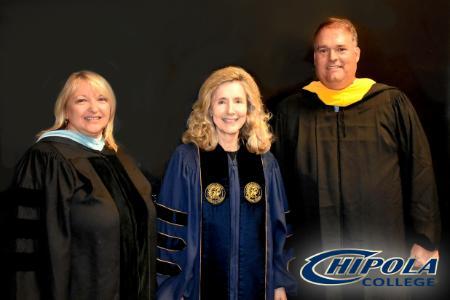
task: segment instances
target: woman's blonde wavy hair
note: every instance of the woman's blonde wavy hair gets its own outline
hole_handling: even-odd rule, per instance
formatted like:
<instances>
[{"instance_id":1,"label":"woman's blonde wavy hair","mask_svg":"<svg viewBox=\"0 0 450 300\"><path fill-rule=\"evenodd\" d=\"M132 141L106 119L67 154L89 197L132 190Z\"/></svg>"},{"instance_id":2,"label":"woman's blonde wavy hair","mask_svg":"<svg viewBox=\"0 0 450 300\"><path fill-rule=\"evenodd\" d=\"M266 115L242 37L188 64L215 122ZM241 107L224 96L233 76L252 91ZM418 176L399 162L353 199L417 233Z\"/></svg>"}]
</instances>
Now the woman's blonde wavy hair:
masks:
<instances>
[{"instance_id":1,"label":"woman's blonde wavy hair","mask_svg":"<svg viewBox=\"0 0 450 300\"><path fill-rule=\"evenodd\" d=\"M81 81L85 81L95 90L104 96L109 102L111 111L110 112L110 118L106 126L103 131L103 137L107 146L117 152L118 147L115 141L113 134L114 121L116 109L116 99L113 91L110 85L105 78L94 72L85 70L83 71L75 72L70 75L58 96L54 106L54 110L55 122L51 127L40 132L36 135L39 137L43 134L49 131L63 129L67 129L66 112L66 107L69 100L78 87L78 83Z\"/></svg>"},{"instance_id":2,"label":"woman's blonde wavy hair","mask_svg":"<svg viewBox=\"0 0 450 300\"><path fill-rule=\"evenodd\" d=\"M196 101L193 105L192 110L187 122L187 129L183 134L182 139L183 143L194 143L201 149L207 151L211 151L215 149L218 143L218 138L215 126L211 116L211 105L213 96L218 87L224 83L235 81L240 82L247 96L247 116L246 121L240 132L240 137L246 144L247 149L252 153L261 154L270 150L271 145L273 138L268 122L271 116L265 109L261 97L259 89L253 77L242 68L233 66L230 66L214 71L206 80L201 87Z\"/></svg>"}]
</instances>

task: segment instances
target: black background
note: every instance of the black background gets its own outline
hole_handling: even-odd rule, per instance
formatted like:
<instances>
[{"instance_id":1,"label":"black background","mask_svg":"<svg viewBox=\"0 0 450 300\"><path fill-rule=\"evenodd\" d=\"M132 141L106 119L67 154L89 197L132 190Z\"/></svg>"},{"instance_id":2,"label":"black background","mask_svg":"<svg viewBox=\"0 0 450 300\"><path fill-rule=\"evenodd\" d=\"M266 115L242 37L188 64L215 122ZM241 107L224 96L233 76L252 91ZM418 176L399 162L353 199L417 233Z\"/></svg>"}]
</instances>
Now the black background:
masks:
<instances>
[{"instance_id":1,"label":"black background","mask_svg":"<svg viewBox=\"0 0 450 300\"><path fill-rule=\"evenodd\" d=\"M449 134L450 126L449 1L397 0L360 1L318 0L313 1L295 0L264 1L252 0L230 1L176 1L4 1L0 5L0 189L4 189L10 181L15 163L34 140L36 132L53 125L53 104L60 89L70 73L84 69L96 71L106 77L116 92L118 107L115 137L151 175L159 178L171 153L179 142L181 134L200 85L213 69L229 65L241 65L256 77L267 105L271 108L276 101L311 79L313 73L311 45L311 36L318 24L328 16L338 16L350 18L357 26L362 53L357 75L398 87L407 93L419 114L430 142L439 192L444 231L439 271L443 285L433 297L444 296L448 279L449 233L448 229L450 176Z\"/></svg>"}]
</instances>

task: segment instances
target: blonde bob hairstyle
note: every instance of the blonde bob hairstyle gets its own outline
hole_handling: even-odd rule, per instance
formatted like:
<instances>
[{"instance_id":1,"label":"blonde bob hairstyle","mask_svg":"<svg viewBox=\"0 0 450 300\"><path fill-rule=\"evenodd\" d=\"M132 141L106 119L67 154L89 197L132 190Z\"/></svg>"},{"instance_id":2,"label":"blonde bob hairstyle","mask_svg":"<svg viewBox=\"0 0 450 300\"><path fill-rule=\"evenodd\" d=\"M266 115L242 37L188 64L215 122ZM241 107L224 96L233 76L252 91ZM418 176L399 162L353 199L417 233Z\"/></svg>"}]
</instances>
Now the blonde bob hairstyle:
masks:
<instances>
[{"instance_id":1,"label":"blonde bob hairstyle","mask_svg":"<svg viewBox=\"0 0 450 300\"><path fill-rule=\"evenodd\" d=\"M113 136L113 130L116 107L116 99L113 90L107 80L100 75L94 72L85 70L83 71L75 72L70 75L58 96L54 106L54 110L55 122L51 127L38 133L38 137L47 132L67 128L66 111L66 107L68 102L78 87L78 83L81 81L87 82L92 88L104 96L110 104L110 118L102 134L107 146L117 152L118 147Z\"/></svg>"},{"instance_id":2,"label":"blonde bob hairstyle","mask_svg":"<svg viewBox=\"0 0 450 300\"><path fill-rule=\"evenodd\" d=\"M194 143L201 149L207 151L211 151L215 149L218 143L218 137L216 129L211 116L211 105L214 94L218 87L224 83L228 82L237 81L242 85L247 97L247 116L245 124L240 130L239 136L246 144L247 149L252 153L261 154L270 150L271 145L273 138L268 122L271 116L265 109L261 99L260 91L253 77L242 68L233 66L230 66L214 71L206 80L201 87L196 101L193 105L192 110L187 122L187 128L182 137L183 143Z\"/></svg>"}]
</instances>

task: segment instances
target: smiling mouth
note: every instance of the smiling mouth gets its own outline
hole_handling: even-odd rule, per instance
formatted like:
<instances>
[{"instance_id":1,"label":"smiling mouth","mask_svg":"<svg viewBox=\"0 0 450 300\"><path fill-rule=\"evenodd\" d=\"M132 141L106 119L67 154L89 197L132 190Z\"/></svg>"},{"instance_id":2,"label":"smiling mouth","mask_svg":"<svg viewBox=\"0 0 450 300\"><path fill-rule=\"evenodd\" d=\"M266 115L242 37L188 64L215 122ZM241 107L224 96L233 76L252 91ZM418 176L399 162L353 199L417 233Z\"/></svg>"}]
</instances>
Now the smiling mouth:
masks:
<instances>
[{"instance_id":1,"label":"smiling mouth","mask_svg":"<svg viewBox=\"0 0 450 300\"><path fill-rule=\"evenodd\" d=\"M99 120L103 117L97 116L88 116L83 118L86 120L89 121L98 120Z\"/></svg>"},{"instance_id":2,"label":"smiling mouth","mask_svg":"<svg viewBox=\"0 0 450 300\"><path fill-rule=\"evenodd\" d=\"M330 65L332 66L327 66L327 69L338 69L342 68L342 66Z\"/></svg>"},{"instance_id":3,"label":"smiling mouth","mask_svg":"<svg viewBox=\"0 0 450 300\"><path fill-rule=\"evenodd\" d=\"M238 121L240 119L238 118L231 118L233 119L228 118L224 118L221 120L225 123L233 123Z\"/></svg>"}]
</instances>

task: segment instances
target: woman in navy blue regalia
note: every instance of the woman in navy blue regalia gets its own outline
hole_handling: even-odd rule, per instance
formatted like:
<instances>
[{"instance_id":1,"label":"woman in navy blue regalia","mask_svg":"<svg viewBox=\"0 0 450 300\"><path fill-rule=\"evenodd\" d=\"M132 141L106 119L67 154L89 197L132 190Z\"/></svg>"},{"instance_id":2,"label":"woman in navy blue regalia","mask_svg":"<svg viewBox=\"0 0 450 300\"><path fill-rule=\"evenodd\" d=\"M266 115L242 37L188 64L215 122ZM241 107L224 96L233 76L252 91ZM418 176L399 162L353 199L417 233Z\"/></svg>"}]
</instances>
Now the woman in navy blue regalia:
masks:
<instances>
[{"instance_id":1,"label":"woman in navy blue regalia","mask_svg":"<svg viewBox=\"0 0 450 300\"><path fill-rule=\"evenodd\" d=\"M286 289L292 289L292 280L287 273L288 256L284 250L285 241L288 234L285 219L287 210L285 193L277 161L269 151L273 137L268 124L269 114L265 111L258 88L253 78L243 68L227 67L213 72L203 84L188 120L188 127L182 138L183 144L177 148L168 165L157 204L157 227L158 231L157 270L158 287L157 298L163 299L286 299Z\"/></svg>"}]
</instances>

